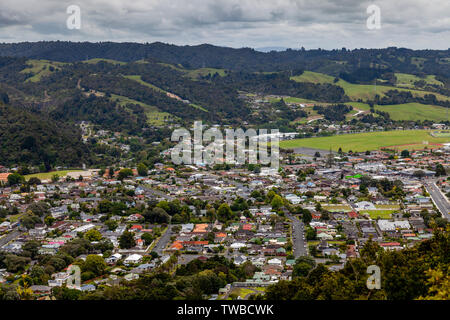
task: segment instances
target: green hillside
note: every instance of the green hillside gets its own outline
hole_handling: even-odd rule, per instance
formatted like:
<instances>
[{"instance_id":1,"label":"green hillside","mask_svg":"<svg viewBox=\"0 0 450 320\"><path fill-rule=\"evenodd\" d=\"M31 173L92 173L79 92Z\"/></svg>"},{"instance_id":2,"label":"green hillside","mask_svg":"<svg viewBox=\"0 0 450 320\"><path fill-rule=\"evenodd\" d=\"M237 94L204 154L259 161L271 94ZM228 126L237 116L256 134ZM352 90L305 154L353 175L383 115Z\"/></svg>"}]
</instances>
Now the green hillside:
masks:
<instances>
[{"instance_id":1,"label":"green hillside","mask_svg":"<svg viewBox=\"0 0 450 320\"><path fill-rule=\"evenodd\" d=\"M26 82L36 82L40 81L43 76L47 76L61 69L60 67L64 65L65 63L58 62L46 60L28 60L27 63L30 67L22 70L20 73L31 73L33 76L27 79Z\"/></svg>"},{"instance_id":2,"label":"green hillside","mask_svg":"<svg viewBox=\"0 0 450 320\"><path fill-rule=\"evenodd\" d=\"M302 75L290 78L293 80L299 82L326 83L334 84L342 87L347 95L352 101L373 99L377 93L382 98L386 92L390 90L409 91L415 96L422 97L427 94L433 94L440 100L450 100L450 98L440 94L433 92L401 88L391 86L377 85L378 86L373 85L353 84L341 79L338 82L334 83L334 77L319 73L309 71L305 71ZM435 80L432 75L429 77L430 81Z\"/></svg>"},{"instance_id":3,"label":"green hillside","mask_svg":"<svg viewBox=\"0 0 450 320\"><path fill-rule=\"evenodd\" d=\"M147 122L151 125L163 125L166 121L175 117L169 113L162 112L157 108L135 100L125 97L113 94L111 96L111 100L116 101L122 106L126 106L128 104L137 104L143 107L145 111L147 118Z\"/></svg>"}]
</instances>

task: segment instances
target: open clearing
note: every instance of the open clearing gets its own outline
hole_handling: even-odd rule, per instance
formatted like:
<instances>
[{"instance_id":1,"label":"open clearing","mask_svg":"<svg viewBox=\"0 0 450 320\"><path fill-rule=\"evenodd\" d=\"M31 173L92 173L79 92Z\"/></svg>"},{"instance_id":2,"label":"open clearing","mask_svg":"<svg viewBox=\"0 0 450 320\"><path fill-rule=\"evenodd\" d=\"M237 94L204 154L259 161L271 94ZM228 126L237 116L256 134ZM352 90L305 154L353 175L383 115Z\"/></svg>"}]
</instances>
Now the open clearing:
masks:
<instances>
[{"instance_id":1,"label":"open clearing","mask_svg":"<svg viewBox=\"0 0 450 320\"><path fill-rule=\"evenodd\" d=\"M60 70L60 67L64 65L65 63L46 60L28 60L27 63L30 67L22 70L20 73L30 73L34 75L26 80L26 82L39 82L43 76L47 76L51 74L56 71Z\"/></svg>"},{"instance_id":2,"label":"open clearing","mask_svg":"<svg viewBox=\"0 0 450 320\"><path fill-rule=\"evenodd\" d=\"M422 97L427 94L434 94L438 100L447 101L445 100L450 100L450 98L440 94L432 92L410 89L401 88L392 86L353 84L341 79L335 83L334 82L335 77L319 73L309 71L305 71L302 75L293 77L291 79L298 82L327 83L334 84L340 86L343 88L346 94L352 101L357 101L358 99L367 100L373 100L377 93L380 97L383 97L387 91L394 90L411 92L413 96L417 96Z\"/></svg>"},{"instance_id":3,"label":"open clearing","mask_svg":"<svg viewBox=\"0 0 450 320\"><path fill-rule=\"evenodd\" d=\"M369 150L376 150L382 147L396 146L410 144L421 144L426 141L430 143L441 143L450 142L450 138L440 138L432 137L427 130L400 130L396 131L388 131L352 134L346 134L328 137L311 138L290 140L280 142L280 147L286 149L291 149L305 147L326 150L333 149L331 150L338 151L340 146L345 153L351 150L355 152L363 152Z\"/></svg>"},{"instance_id":4,"label":"open clearing","mask_svg":"<svg viewBox=\"0 0 450 320\"><path fill-rule=\"evenodd\" d=\"M129 98L113 94L111 96L111 100L116 101L122 106L124 107L128 104L137 104L143 107L147 118L147 122L151 125L162 125L168 120L172 119L174 116L169 113L165 112L161 112L158 108L146 104Z\"/></svg>"},{"instance_id":5,"label":"open clearing","mask_svg":"<svg viewBox=\"0 0 450 320\"><path fill-rule=\"evenodd\" d=\"M411 74L399 73L395 73L396 79L397 77L397 81L396 85L399 86L411 87L415 87L414 84L415 82L423 80L424 82L428 84L433 85L443 86L443 82L436 80L436 77L433 75L428 75L424 78L421 78L417 76Z\"/></svg>"},{"instance_id":6,"label":"open clearing","mask_svg":"<svg viewBox=\"0 0 450 320\"><path fill-rule=\"evenodd\" d=\"M41 173L26 175L25 178L28 181L30 178L35 177L41 180L47 180L51 179L53 175L57 174L60 178L64 177L70 172L75 172L84 171L81 169L77 169L79 170L66 170L49 172L45 173Z\"/></svg>"},{"instance_id":7,"label":"open clearing","mask_svg":"<svg viewBox=\"0 0 450 320\"><path fill-rule=\"evenodd\" d=\"M99 58L95 58L93 59L85 60L82 62L90 64L96 64L100 62L104 62L117 65L124 65L127 63L125 62L109 59Z\"/></svg>"},{"instance_id":8,"label":"open clearing","mask_svg":"<svg viewBox=\"0 0 450 320\"><path fill-rule=\"evenodd\" d=\"M154 90L165 93L167 93L167 92L160 88L154 85L149 83L142 80L142 76L138 75L126 75L128 76L123 76L128 79L133 80L145 86L149 87Z\"/></svg>"},{"instance_id":9,"label":"open clearing","mask_svg":"<svg viewBox=\"0 0 450 320\"><path fill-rule=\"evenodd\" d=\"M367 214L369 215L371 219L378 219L376 218L385 219L389 219L393 216L391 215L397 211L395 210L364 210L359 213L361 214Z\"/></svg>"},{"instance_id":10,"label":"open clearing","mask_svg":"<svg viewBox=\"0 0 450 320\"><path fill-rule=\"evenodd\" d=\"M326 204L322 204L322 208L328 211L333 212L348 212L352 211L352 208L348 205L340 205Z\"/></svg>"},{"instance_id":11,"label":"open clearing","mask_svg":"<svg viewBox=\"0 0 450 320\"><path fill-rule=\"evenodd\" d=\"M390 114L391 119L396 120L405 120L414 121L423 120L438 121L436 122L447 120L447 108L439 106L430 105L426 105L418 103L409 103L407 104L375 106L375 110L378 110L386 112Z\"/></svg>"}]
</instances>

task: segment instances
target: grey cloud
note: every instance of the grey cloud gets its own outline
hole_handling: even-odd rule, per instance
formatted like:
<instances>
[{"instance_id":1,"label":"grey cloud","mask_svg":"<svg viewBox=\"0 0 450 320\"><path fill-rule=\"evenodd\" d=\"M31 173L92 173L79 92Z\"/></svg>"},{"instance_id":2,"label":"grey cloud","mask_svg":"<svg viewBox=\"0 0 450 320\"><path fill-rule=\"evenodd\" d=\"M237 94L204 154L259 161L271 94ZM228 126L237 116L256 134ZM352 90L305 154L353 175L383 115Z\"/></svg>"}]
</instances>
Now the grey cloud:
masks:
<instances>
[{"instance_id":1,"label":"grey cloud","mask_svg":"<svg viewBox=\"0 0 450 320\"><path fill-rule=\"evenodd\" d=\"M0 0L0 41L76 40L97 41L161 41L179 44L190 44L209 43L238 47L249 46L253 47L276 46L297 48L301 44L308 48L320 47L324 48L355 47L385 47L387 43L415 48L446 48L450 39L450 0L373 0L212 0L64 0ZM78 4L82 11L82 30L68 30L65 26L67 5ZM366 29L366 9L369 4L377 4L381 9L382 30L370 31Z\"/></svg>"}]
</instances>

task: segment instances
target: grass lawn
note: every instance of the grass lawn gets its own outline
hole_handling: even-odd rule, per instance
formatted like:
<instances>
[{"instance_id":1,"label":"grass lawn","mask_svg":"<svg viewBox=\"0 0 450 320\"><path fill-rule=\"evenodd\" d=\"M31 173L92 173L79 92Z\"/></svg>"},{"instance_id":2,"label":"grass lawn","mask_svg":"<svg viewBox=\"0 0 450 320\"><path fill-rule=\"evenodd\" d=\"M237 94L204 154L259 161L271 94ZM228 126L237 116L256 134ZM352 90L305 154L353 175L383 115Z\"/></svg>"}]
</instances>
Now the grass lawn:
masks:
<instances>
[{"instance_id":1,"label":"grass lawn","mask_svg":"<svg viewBox=\"0 0 450 320\"><path fill-rule=\"evenodd\" d=\"M247 288L234 288L230 294L235 294L243 298L247 295L249 294L256 293L252 290Z\"/></svg>"},{"instance_id":2,"label":"grass lawn","mask_svg":"<svg viewBox=\"0 0 450 320\"><path fill-rule=\"evenodd\" d=\"M432 143L441 143L450 142L450 138L436 138L431 136L427 130L406 130L404 131L389 131L339 135L335 136L289 140L280 142L280 147L284 149L289 149L305 147L327 150L331 149L337 152L340 146L345 153L351 150L355 152L363 152L369 150L376 150L382 147L397 146L408 144L421 144L425 141Z\"/></svg>"},{"instance_id":3,"label":"grass lawn","mask_svg":"<svg viewBox=\"0 0 450 320\"><path fill-rule=\"evenodd\" d=\"M346 241L332 240L331 241L327 241L329 244L338 245L346 244Z\"/></svg>"},{"instance_id":4,"label":"grass lawn","mask_svg":"<svg viewBox=\"0 0 450 320\"><path fill-rule=\"evenodd\" d=\"M370 218L373 219L378 219L376 218L385 219L389 219L391 218L393 213L397 211L398 210L364 210L359 212L361 213L359 214L369 214Z\"/></svg>"},{"instance_id":5,"label":"grass lawn","mask_svg":"<svg viewBox=\"0 0 450 320\"><path fill-rule=\"evenodd\" d=\"M376 205L374 206L378 209L380 209L395 210L399 210L400 208L400 206L396 204L388 204L386 205Z\"/></svg>"},{"instance_id":6,"label":"grass lawn","mask_svg":"<svg viewBox=\"0 0 450 320\"><path fill-rule=\"evenodd\" d=\"M20 218L20 217L24 215L26 213L19 213L19 214L8 216L8 218L9 222L13 223L17 222Z\"/></svg>"},{"instance_id":7,"label":"grass lawn","mask_svg":"<svg viewBox=\"0 0 450 320\"><path fill-rule=\"evenodd\" d=\"M47 180L51 179L53 175L57 174L60 178L64 177L68 174L67 173L71 172L84 171L81 169L77 169L79 170L66 170L49 172L45 173L41 173L26 175L25 178L28 182L29 178L36 177L41 180Z\"/></svg>"},{"instance_id":8,"label":"grass lawn","mask_svg":"<svg viewBox=\"0 0 450 320\"><path fill-rule=\"evenodd\" d=\"M336 211L345 211L343 212L349 211L347 212L352 211L352 208L348 205L338 205L322 204L322 208L326 210L331 212Z\"/></svg>"}]
</instances>

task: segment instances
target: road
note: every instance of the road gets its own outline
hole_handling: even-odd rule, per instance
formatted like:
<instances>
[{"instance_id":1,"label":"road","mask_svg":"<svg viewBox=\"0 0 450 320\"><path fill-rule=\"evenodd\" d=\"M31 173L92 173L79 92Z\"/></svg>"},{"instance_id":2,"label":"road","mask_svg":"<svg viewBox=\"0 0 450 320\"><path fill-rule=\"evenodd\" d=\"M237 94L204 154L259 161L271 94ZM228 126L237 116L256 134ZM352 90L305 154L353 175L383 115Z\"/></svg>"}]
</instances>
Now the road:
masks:
<instances>
[{"instance_id":1,"label":"road","mask_svg":"<svg viewBox=\"0 0 450 320\"><path fill-rule=\"evenodd\" d=\"M443 217L450 221L450 204L437 186L434 181L429 181L431 182L424 182L425 187L427 191L430 195L433 201L441 213L442 213Z\"/></svg>"},{"instance_id":2,"label":"road","mask_svg":"<svg viewBox=\"0 0 450 320\"><path fill-rule=\"evenodd\" d=\"M160 238L155 246L152 251L154 251L159 254L158 255L162 256L163 255L163 251L166 247L170 241L170 239L172 235L172 225L168 225L168 229L167 230Z\"/></svg>"},{"instance_id":3,"label":"road","mask_svg":"<svg viewBox=\"0 0 450 320\"><path fill-rule=\"evenodd\" d=\"M150 188L146 186L142 186L143 190L150 193L156 197L162 198L168 200L168 201L172 201L176 199L175 198L169 195L168 195L161 191Z\"/></svg>"},{"instance_id":4,"label":"road","mask_svg":"<svg viewBox=\"0 0 450 320\"><path fill-rule=\"evenodd\" d=\"M19 236L21 233L18 231L14 231L10 233L1 238L0 239L0 247L2 247Z\"/></svg>"},{"instance_id":5,"label":"road","mask_svg":"<svg viewBox=\"0 0 450 320\"><path fill-rule=\"evenodd\" d=\"M293 240L294 255L296 259L301 256L306 256L307 254L306 242L304 236L304 223L301 221L296 217L289 214L287 216L292 222L292 235L293 237L292 242Z\"/></svg>"}]
</instances>

